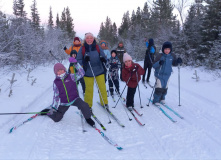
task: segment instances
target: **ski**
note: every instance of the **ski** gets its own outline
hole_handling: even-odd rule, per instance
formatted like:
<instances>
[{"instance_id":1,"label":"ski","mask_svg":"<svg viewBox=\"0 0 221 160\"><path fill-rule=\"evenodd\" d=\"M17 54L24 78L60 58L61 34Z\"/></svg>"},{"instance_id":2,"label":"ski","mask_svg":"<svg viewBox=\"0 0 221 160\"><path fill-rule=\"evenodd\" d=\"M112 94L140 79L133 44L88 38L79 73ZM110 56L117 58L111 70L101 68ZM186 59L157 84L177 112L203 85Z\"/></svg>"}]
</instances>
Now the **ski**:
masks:
<instances>
[{"instance_id":1,"label":"ski","mask_svg":"<svg viewBox=\"0 0 221 160\"><path fill-rule=\"evenodd\" d=\"M179 114L168 106L168 105L161 103L161 104L172 112L177 116L182 119L184 119L184 117Z\"/></svg>"},{"instance_id":2,"label":"ski","mask_svg":"<svg viewBox=\"0 0 221 160\"><path fill-rule=\"evenodd\" d=\"M137 115L142 116L144 114L140 114L133 106L133 109Z\"/></svg>"},{"instance_id":3,"label":"ski","mask_svg":"<svg viewBox=\"0 0 221 160\"><path fill-rule=\"evenodd\" d=\"M147 87L145 83L143 81L142 83L147 90Z\"/></svg>"},{"instance_id":4,"label":"ski","mask_svg":"<svg viewBox=\"0 0 221 160\"><path fill-rule=\"evenodd\" d=\"M134 114L132 111L128 110L132 115L139 125L144 126L146 124L141 123L138 119ZM126 106L126 104L122 103L124 106L125 107L128 109ZM133 108L133 110L134 110L134 109ZM138 112L137 111L137 113L138 113Z\"/></svg>"},{"instance_id":5,"label":"ski","mask_svg":"<svg viewBox=\"0 0 221 160\"><path fill-rule=\"evenodd\" d=\"M92 116L96 122L100 125L102 129L106 131L106 129L103 125L93 113L91 110L92 114Z\"/></svg>"},{"instance_id":6,"label":"ski","mask_svg":"<svg viewBox=\"0 0 221 160\"><path fill-rule=\"evenodd\" d=\"M32 120L38 116L40 114L36 114L32 116L23 122L16 126L11 128L9 132L10 133L11 133L19 127L28 122Z\"/></svg>"},{"instance_id":7,"label":"ski","mask_svg":"<svg viewBox=\"0 0 221 160\"><path fill-rule=\"evenodd\" d=\"M162 109L160 105L158 105L152 104L162 111L163 114L173 122L176 123L174 122L178 122L177 121L173 119L170 115L166 114L168 113L166 112ZM153 101L148 98L152 103Z\"/></svg>"},{"instance_id":8,"label":"ski","mask_svg":"<svg viewBox=\"0 0 221 160\"><path fill-rule=\"evenodd\" d=\"M108 135L106 135L100 130L94 126L95 130L99 132L102 137L108 142L119 150L122 150L123 148L119 146L118 145L117 143L113 141L108 137L106 136Z\"/></svg>"},{"instance_id":9,"label":"ski","mask_svg":"<svg viewBox=\"0 0 221 160\"><path fill-rule=\"evenodd\" d=\"M98 102L97 102L100 106L107 110L107 111L112 117L121 127L126 127L118 120L120 119L117 119L115 115L107 108L102 105Z\"/></svg>"},{"instance_id":10,"label":"ski","mask_svg":"<svg viewBox=\"0 0 221 160\"><path fill-rule=\"evenodd\" d=\"M149 83L151 82L147 82L148 85L152 88L154 88L154 86Z\"/></svg>"}]
</instances>

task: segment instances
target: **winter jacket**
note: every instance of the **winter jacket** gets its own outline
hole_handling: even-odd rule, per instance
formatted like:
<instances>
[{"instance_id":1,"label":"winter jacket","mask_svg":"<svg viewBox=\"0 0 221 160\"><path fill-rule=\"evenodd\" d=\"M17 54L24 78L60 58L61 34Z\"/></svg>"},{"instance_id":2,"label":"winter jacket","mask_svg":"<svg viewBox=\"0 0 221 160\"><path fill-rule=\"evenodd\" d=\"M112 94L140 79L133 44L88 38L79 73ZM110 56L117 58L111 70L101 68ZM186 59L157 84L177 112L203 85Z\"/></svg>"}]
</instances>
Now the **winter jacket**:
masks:
<instances>
[{"instance_id":1,"label":"winter jacket","mask_svg":"<svg viewBox=\"0 0 221 160\"><path fill-rule=\"evenodd\" d=\"M51 106L52 107L57 109L58 107L59 99L60 101L60 105L64 106L68 106L72 104L76 99L77 98L79 97L76 84L76 80L78 80L84 76L84 71L82 67L78 64L75 67L77 71L76 74L70 74L66 73L66 74L63 78L57 77L56 77L54 81L53 86L54 93L53 102Z\"/></svg>"},{"instance_id":2,"label":"winter jacket","mask_svg":"<svg viewBox=\"0 0 221 160\"><path fill-rule=\"evenodd\" d=\"M100 41L100 46L103 50L105 54L107 60L110 59L111 55L107 45L107 42L103 40ZM106 44L105 45L103 48L102 43Z\"/></svg>"},{"instance_id":3,"label":"winter jacket","mask_svg":"<svg viewBox=\"0 0 221 160\"><path fill-rule=\"evenodd\" d=\"M99 45L100 51L100 53L99 54L96 48L96 41L94 40L93 44L89 45L86 43L84 44L85 48L85 53L83 58L82 50L82 46L80 49L77 55L77 58L76 58L79 64L82 65L85 71L85 76L88 77L93 77L93 74L96 76L103 74L104 74L104 68L103 64L100 59L100 56L104 57L106 59L105 55L103 51ZM93 72L94 73L92 73L91 69L88 62L85 62L84 60L86 56L87 54L90 58L90 61L89 61L91 65Z\"/></svg>"},{"instance_id":4,"label":"winter jacket","mask_svg":"<svg viewBox=\"0 0 221 160\"><path fill-rule=\"evenodd\" d=\"M126 54L126 51L124 47L125 46L119 47L119 46L116 48L117 56L119 59L121 63L122 65L123 63L123 56L125 52Z\"/></svg>"},{"instance_id":5,"label":"winter jacket","mask_svg":"<svg viewBox=\"0 0 221 160\"><path fill-rule=\"evenodd\" d=\"M145 74L144 73L144 69L137 63L133 63L132 61L132 66L130 68L126 68L124 64L124 66L122 72L122 77L123 81L127 82L126 83L128 82L127 86L131 88L136 88L141 78L141 75ZM137 69L136 70L134 73L133 69ZM138 82L137 80L138 77ZM130 78L130 80L128 79ZM129 83L128 81L129 80Z\"/></svg>"},{"instance_id":6,"label":"winter jacket","mask_svg":"<svg viewBox=\"0 0 221 160\"><path fill-rule=\"evenodd\" d=\"M73 42L72 46L68 49L65 50L65 51L69 56L72 50L76 50L78 52L80 50L81 46L81 44L77 45Z\"/></svg>"},{"instance_id":7,"label":"winter jacket","mask_svg":"<svg viewBox=\"0 0 221 160\"><path fill-rule=\"evenodd\" d=\"M157 77L161 82L162 88L166 88L167 83L169 78L170 78L172 71L172 65L175 66L179 65L177 63L177 59L175 55L176 54L170 53L168 55L163 53L161 53L163 54L159 54L156 58L154 62L153 67L155 70L155 74L154 72L155 77ZM164 60L164 64L161 66L159 63L160 60Z\"/></svg>"},{"instance_id":8,"label":"winter jacket","mask_svg":"<svg viewBox=\"0 0 221 160\"><path fill-rule=\"evenodd\" d=\"M113 58L113 57L110 58L107 63L107 68L109 68L109 73L111 76L112 80L118 80L119 78L118 71L121 67L121 65L120 61L117 56ZM110 80L110 77L109 78Z\"/></svg>"}]
</instances>

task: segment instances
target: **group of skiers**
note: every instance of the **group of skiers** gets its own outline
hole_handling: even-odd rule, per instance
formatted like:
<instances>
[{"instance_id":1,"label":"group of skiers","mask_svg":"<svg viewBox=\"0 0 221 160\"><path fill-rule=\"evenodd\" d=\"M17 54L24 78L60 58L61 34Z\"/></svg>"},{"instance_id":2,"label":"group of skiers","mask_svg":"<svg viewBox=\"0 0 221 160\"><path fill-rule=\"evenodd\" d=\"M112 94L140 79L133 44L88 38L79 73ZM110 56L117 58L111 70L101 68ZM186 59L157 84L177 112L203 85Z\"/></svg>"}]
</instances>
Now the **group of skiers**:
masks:
<instances>
[{"instance_id":1,"label":"group of skiers","mask_svg":"<svg viewBox=\"0 0 221 160\"><path fill-rule=\"evenodd\" d=\"M51 106L41 111L43 116L47 111L47 115L56 122L60 121L63 117L63 116L70 106L77 106L83 115L89 125L94 126L95 124L91 118L93 101L94 85L94 81L97 86L100 100L100 104L106 108L109 108L105 81L108 80L110 95L113 96L115 91L120 99L119 78L118 72L120 69L120 79L125 82L128 87L126 101L126 106L130 112L133 110L134 104L134 96L141 77L143 74L142 82L145 83L145 76L147 68L148 72L146 82L149 83L152 66L155 70L154 75L156 79L154 87L155 91L153 97L153 104L157 105L160 103L165 103L165 97L167 93L168 84L172 69L172 65L176 66L182 63L182 59L175 56L172 52L172 44L169 42L165 42L162 47L162 54L160 54L154 59L156 49L153 39L146 40L146 46L147 48L144 63L144 70L138 63L134 63L131 56L126 51L122 42L119 42L118 47L110 52L106 41L102 40L99 45L97 43L92 33L86 33L83 45L79 38L75 36L73 43L68 50L65 45L64 50L70 56L69 60L70 64L68 71L61 62L54 65L54 72L56 76L53 85L54 94L53 101ZM83 89L84 101L80 98L77 85L78 87L79 80Z\"/></svg>"}]
</instances>

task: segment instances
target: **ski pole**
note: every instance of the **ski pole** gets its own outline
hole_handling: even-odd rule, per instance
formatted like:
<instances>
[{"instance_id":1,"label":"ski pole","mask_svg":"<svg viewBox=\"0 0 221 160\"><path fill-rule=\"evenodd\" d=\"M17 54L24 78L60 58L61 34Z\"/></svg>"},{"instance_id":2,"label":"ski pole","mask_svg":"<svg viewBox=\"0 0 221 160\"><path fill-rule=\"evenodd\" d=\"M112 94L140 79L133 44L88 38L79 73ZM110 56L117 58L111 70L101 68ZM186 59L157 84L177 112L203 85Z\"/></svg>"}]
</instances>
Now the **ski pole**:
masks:
<instances>
[{"instance_id":1,"label":"ski pole","mask_svg":"<svg viewBox=\"0 0 221 160\"><path fill-rule=\"evenodd\" d=\"M58 59L52 54L51 49L49 52L52 57L60 63L61 63L59 59Z\"/></svg>"},{"instance_id":2,"label":"ski pole","mask_svg":"<svg viewBox=\"0 0 221 160\"><path fill-rule=\"evenodd\" d=\"M105 67L112 82L116 90L118 89L116 87L110 74L109 71L104 63L103 63ZM132 120L129 116L125 108L126 107L123 107L130 121ZM118 91L117 92L117 93L120 99L123 97L121 97L122 93L121 96ZM116 107L111 107L113 108L117 107L115 106ZM119 100L118 99L118 101L119 101ZM121 101L122 101L122 100L121 99Z\"/></svg>"},{"instance_id":3,"label":"ski pole","mask_svg":"<svg viewBox=\"0 0 221 160\"><path fill-rule=\"evenodd\" d=\"M136 71L136 74L138 86L139 95L140 103L141 108L143 108L141 101L140 91L139 87L138 76Z\"/></svg>"},{"instance_id":4,"label":"ski pole","mask_svg":"<svg viewBox=\"0 0 221 160\"><path fill-rule=\"evenodd\" d=\"M121 94L115 106L116 107L113 107L111 108L116 108L117 105L119 101L120 100L123 93L131 77L130 76Z\"/></svg>"},{"instance_id":5,"label":"ski pole","mask_svg":"<svg viewBox=\"0 0 221 160\"><path fill-rule=\"evenodd\" d=\"M5 115L18 114L37 114L46 113L50 113L48 112L26 112L24 113L0 113L0 115Z\"/></svg>"},{"instance_id":6,"label":"ski pole","mask_svg":"<svg viewBox=\"0 0 221 160\"><path fill-rule=\"evenodd\" d=\"M92 68L89 60L88 63L92 72L95 82L99 92L99 94L102 100L106 110L107 116L108 114L109 122L107 123L111 123L111 121L109 115L109 114L106 107L102 96L100 90L96 79Z\"/></svg>"},{"instance_id":7,"label":"ski pole","mask_svg":"<svg viewBox=\"0 0 221 160\"><path fill-rule=\"evenodd\" d=\"M178 83L179 89L178 87L179 95L179 106L181 106L180 101L180 64L178 64Z\"/></svg>"}]
</instances>

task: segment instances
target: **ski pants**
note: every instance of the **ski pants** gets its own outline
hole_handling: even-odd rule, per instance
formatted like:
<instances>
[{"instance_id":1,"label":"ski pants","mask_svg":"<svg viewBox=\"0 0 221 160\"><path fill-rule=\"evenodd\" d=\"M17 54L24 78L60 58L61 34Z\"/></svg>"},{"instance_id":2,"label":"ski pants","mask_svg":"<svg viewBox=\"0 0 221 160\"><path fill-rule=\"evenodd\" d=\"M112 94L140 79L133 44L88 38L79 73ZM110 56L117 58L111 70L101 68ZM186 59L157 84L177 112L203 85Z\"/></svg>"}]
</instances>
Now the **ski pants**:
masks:
<instances>
[{"instance_id":1,"label":"ski pants","mask_svg":"<svg viewBox=\"0 0 221 160\"><path fill-rule=\"evenodd\" d=\"M136 88L132 88L128 87L126 101L126 105L127 107L132 106L134 107L134 97L136 90L137 86Z\"/></svg>"},{"instance_id":2,"label":"ski pants","mask_svg":"<svg viewBox=\"0 0 221 160\"><path fill-rule=\"evenodd\" d=\"M160 79L156 79L156 84L154 94L153 96L154 100L153 98L153 103L156 103L162 101L160 100L165 100L165 97L167 93L168 88L169 78L164 89L161 85L161 80Z\"/></svg>"},{"instance_id":3,"label":"ski pants","mask_svg":"<svg viewBox=\"0 0 221 160\"><path fill-rule=\"evenodd\" d=\"M120 94L119 89L119 80L118 79L114 80L113 79L113 84L112 82L111 78L108 82L109 82L109 86L110 94L112 95L114 91L113 87L114 88L115 85L116 89L115 87L115 92L119 92L117 93ZM113 85L114 82L114 87Z\"/></svg>"},{"instance_id":4,"label":"ski pants","mask_svg":"<svg viewBox=\"0 0 221 160\"><path fill-rule=\"evenodd\" d=\"M85 95L84 99L86 103L88 103L91 108L93 104L93 97L94 81L94 77L84 77L85 82L86 86ZM101 93L101 95L103 97L101 98L99 93L99 96L101 105L103 105L108 104L107 94L106 87L105 83L104 74L102 74L98 76L95 76L99 89ZM104 103L106 104L103 104L103 101L104 100Z\"/></svg>"},{"instance_id":5,"label":"ski pants","mask_svg":"<svg viewBox=\"0 0 221 160\"><path fill-rule=\"evenodd\" d=\"M79 79L77 83L79 84L79 80L80 81L82 88L84 94L85 92L85 82L83 76L80 80Z\"/></svg>"},{"instance_id":6,"label":"ski pants","mask_svg":"<svg viewBox=\"0 0 221 160\"><path fill-rule=\"evenodd\" d=\"M87 119L91 117L91 113L89 105L80 98L77 98L71 106L76 106L77 106L79 110L81 110L82 113L85 118L86 119ZM55 112L51 115L48 116L55 122L59 122L63 117L65 113L69 108L70 106L65 106L59 105L57 112Z\"/></svg>"},{"instance_id":7,"label":"ski pants","mask_svg":"<svg viewBox=\"0 0 221 160\"><path fill-rule=\"evenodd\" d=\"M145 62L144 67L144 71L145 71L143 76L142 81L145 81L145 79L147 68L148 70L148 72L146 81L149 82L149 80L151 73L152 65L151 64L147 65Z\"/></svg>"}]
</instances>

